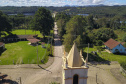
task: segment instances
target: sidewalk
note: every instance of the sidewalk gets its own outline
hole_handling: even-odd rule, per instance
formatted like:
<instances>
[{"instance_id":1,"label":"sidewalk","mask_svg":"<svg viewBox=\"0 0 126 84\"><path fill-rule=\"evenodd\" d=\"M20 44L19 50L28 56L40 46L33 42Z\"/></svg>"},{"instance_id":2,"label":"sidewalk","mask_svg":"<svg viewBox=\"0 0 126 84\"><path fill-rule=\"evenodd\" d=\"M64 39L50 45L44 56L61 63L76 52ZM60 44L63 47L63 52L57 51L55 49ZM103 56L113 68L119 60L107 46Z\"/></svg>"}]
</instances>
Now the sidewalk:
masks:
<instances>
[{"instance_id":1,"label":"sidewalk","mask_svg":"<svg viewBox=\"0 0 126 84\"><path fill-rule=\"evenodd\" d=\"M38 64L27 64L13 65L0 65L0 69L12 69L23 68L27 68L25 69L29 68L34 69L46 68L50 66L53 62L54 61L54 57L49 57L49 59L47 63L45 64L39 64L39 67Z\"/></svg>"}]
</instances>

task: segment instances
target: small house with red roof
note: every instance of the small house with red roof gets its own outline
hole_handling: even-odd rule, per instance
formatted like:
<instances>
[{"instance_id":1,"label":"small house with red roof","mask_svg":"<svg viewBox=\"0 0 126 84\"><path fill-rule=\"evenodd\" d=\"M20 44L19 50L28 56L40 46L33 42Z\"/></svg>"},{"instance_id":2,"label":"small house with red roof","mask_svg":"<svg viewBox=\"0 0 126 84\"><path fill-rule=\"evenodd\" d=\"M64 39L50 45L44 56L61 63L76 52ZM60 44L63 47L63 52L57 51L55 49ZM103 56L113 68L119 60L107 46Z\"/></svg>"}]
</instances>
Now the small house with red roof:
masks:
<instances>
[{"instance_id":1,"label":"small house with red roof","mask_svg":"<svg viewBox=\"0 0 126 84\"><path fill-rule=\"evenodd\" d=\"M104 44L106 49L107 49L113 53L117 53L117 52L126 54L126 48L123 46L125 42L120 42L116 41L111 38L112 39L110 39L106 42Z\"/></svg>"}]
</instances>

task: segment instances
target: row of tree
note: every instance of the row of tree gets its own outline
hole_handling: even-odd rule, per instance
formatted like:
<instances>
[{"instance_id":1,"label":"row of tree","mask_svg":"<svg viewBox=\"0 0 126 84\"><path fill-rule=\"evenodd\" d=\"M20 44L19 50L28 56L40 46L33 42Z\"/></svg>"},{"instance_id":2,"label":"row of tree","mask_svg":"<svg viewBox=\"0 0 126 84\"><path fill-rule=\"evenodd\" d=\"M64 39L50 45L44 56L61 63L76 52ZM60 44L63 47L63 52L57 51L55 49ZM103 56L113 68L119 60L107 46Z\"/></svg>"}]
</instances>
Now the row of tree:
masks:
<instances>
[{"instance_id":1,"label":"row of tree","mask_svg":"<svg viewBox=\"0 0 126 84\"><path fill-rule=\"evenodd\" d=\"M54 7L52 6L48 7L44 7L46 8L50 10L50 11L54 11L59 12L63 11L70 14L75 14L73 15L78 14L84 14L82 13L86 14L90 14L97 15L97 17L101 17L105 16L103 17L108 17L110 18L116 16L120 16L122 21L123 19L126 20L125 15L126 17L126 6L105 6L99 5L101 6L86 6L70 7L71 6L63 7ZM23 13L35 13L38 9L39 7L40 9L40 6L36 6L24 7L26 6L18 7L10 6L6 6L4 7L0 7L0 10L5 13L8 14Z\"/></svg>"},{"instance_id":2,"label":"row of tree","mask_svg":"<svg viewBox=\"0 0 126 84\"><path fill-rule=\"evenodd\" d=\"M76 42L79 48L83 47L83 45L89 43L97 45L102 45L102 43L106 41L110 38L116 39L117 37L117 36L114 32L113 30L118 29L120 28L120 24L121 24L119 20L113 18L108 20L109 19L103 18L94 18L93 15L85 16L75 15L77 16L71 16L64 13L58 13L56 17L57 23L57 25L59 29L58 33L63 41L65 46L65 50L68 51L71 47L74 41L75 42ZM68 19L66 21L66 18L70 18ZM64 18L61 17L64 16Z\"/></svg>"}]
</instances>

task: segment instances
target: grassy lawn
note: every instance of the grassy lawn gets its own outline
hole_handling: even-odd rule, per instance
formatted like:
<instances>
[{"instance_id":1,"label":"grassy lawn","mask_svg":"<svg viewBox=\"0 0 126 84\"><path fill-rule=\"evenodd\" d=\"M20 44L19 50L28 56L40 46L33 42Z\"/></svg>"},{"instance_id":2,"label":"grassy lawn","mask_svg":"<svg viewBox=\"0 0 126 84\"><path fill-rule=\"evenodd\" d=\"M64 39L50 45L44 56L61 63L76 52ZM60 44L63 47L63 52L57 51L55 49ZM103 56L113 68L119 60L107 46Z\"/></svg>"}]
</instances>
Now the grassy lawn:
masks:
<instances>
[{"instance_id":1,"label":"grassy lawn","mask_svg":"<svg viewBox=\"0 0 126 84\"><path fill-rule=\"evenodd\" d=\"M5 48L8 50L6 50L1 54L0 59L0 64L2 65L13 64L13 62L16 64L22 64L20 63L29 64L33 64L37 63L37 46L34 46L36 47L27 44L30 42L26 41L19 41L21 42L11 43L5 44ZM38 50L39 64L41 59L45 59L44 63L45 62L46 63L48 59L48 56L45 55L46 48L42 48L40 44L38 47ZM47 44L46 45L47 47ZM49 45L48 46L49 48Z\"/></svg>"},{"instance_id":2,"label":"grassy lawn","mask_svg":"<svg viewBox=\"0 0 126 84\"><path fill-rule=\"evenodd\" d=\"M109 53L104 50L103 51L102 50L100 54L100 52L97 53L99 57L101 57L103 59L110 61L118 61L120 64L123 60L124 61L126 62L126 55L118 55L111 53ZM89 48L89 53L91 53L93 51L97 51L97 49L95 48ZM84 51L84 52L88 52L87 51L88 48L85 48Z\"/></svg>"},{"instance_id":3,"label":"grassy lawn","mask_svg":"<svg viewBox=\"0 0 126 84\"><path fill-rule=\"evenodd\" d=\"M42 33L41 35L40 31L36 31L36 32L32 30L26 30L26 35L33 35L38 34L38 37L42 37ZM12 34L22 35L25 35L25 29L21 29L19 30L14 30L13 29Z\"/></svg>"}]
</instances>

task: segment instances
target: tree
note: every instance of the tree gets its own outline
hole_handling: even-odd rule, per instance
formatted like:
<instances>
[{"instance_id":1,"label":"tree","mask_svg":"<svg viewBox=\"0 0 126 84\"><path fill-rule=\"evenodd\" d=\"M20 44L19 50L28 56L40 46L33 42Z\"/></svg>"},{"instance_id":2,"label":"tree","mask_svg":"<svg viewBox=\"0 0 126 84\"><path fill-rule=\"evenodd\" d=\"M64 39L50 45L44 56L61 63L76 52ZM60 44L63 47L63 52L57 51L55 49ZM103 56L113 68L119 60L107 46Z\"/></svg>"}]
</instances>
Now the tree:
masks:
<instances>
[{"instance_id":1,"label":"tree","mask_svg":"<svg viewBox=\"0 0 126 84\"><path fill-rule=\"evenodd\" d=\"M61 13L57 13L55 19L56 21L60 19L64 19L65 21L66 22L70 20L71 16L70 15L65 13L66 12L59 12Z\"/></svg>"},{"instance_id":2,"label":"tree","mask_svg":"<svg viewBox=\"0 0 126 84\"><path fill-rule=\"evenodd\" d=\"M126 42L126 33L125 33L122 39L123 42Z\"/></svg>"},{"instance_id":3,"label":"tree","mask_svg":"<svg viewBox=\"0 0 126 84\"><path fill-rule=\"evenodd\" d=\"M58 31L58 33L61 39L62 39L62 36L66 33L65 26L66 28L66 24L70 19L70 15L69 15L65 13L61 13L63 12L56 14L55 20L57 21Z\"/></svg>"},{"instance_id":4,"label":"tree","mask_svg":"<svg viewBox=\"0 0 126 84\"><path fill-rule=\"evenodd\" d=\"M93 15L89 15L88 17L87 15L87 22L88 26L91 26L89 27L94 28L95 24L94 20L93 19Z\"/></svg>"},{"instance_id":5,"label":"tree","mask_svg":"<svg viewBox=\"0 0 126 84\"><path fill-rule=\"evenodd\" d=\"M120 18L119 17L116 17L112 18L110 22L110 26L111 28L117 30L118 28L119 30L121 25L120 22Z\"/></svg>"},{"instance_id":6,"label":"tree","mask_svg":"<svg viewBox=\"0 0 126 84\"><path fill-rule=\"evenodd\" d=\"M10 24L8 19L7 16L0 11L0 38L2 34L2 31L5 31L10 34L10 32L12 28L11 24Z\"/></svg>"},{"instance_id":7,"label":"tree","mask_svg":"<svg viewBox=\"0 0 126 84\"><path fill-rule=\"evenodd\" d=\"M62 40L62 37L65 33L66 32L65 29L65 23L64 19L61 19L57 20L58 32L58 34Z\"/></svg>"},{"instance_id":8,"label":"tree","mask_svg":"<svg viewBox=\"0 0 126 84\"><path fill-rule=\"evenodd\" d=\"M98 25L100 28L103 27L108 28L109 26L109 21L104 17L97 20Z\"/></svg>"},{"instance_id":9,"label":"tree","mask_svg":"<svg viewBox=\"0 0 126 84\"><path fill-rule=\"evenodd\" d=\"M82 43L82 38L84 30L85 32L86 21L84 17L82 16L74 16L74 17L70 19L70 20L66 25L66 34L64 36L64 40L65 50L68 51L69 51L72 46L72 45L74 42L75 40L77 44L78 45Z\"/></svg>"},{"instance_id":10,"label":"tree","mask_svg":"<svg viewBox=\"0 0 126 84\"><path fill-rule=\"evenodd\" d=\"M108 28L102 28L98 29L98 30L95 34L96 39L95 37L96 40L101 40L105 42L106 41L111 38L116 39L117 37L117 36L112 29Z\"/></svg>"},{"instance_id":11,"label":"tree","mask_svg":"<svg viewBox=\"0 0 126 84\"><path fill-rule=\"evenodd\" d=\"M103 43L102 40L98 40L97 42L96 40L96 45L98 46L102 46Z\"/></svg>"},{"instance_id":12,"label":"tree","mask_svg":"<svg viewBox=\"0 0 126 84\"><path fill-rule=\"evenodd\" d=\"M41 33L42 33L45 38L45 35L49 35L51 29L53 28L54 24L54 20L53 19L50 11L42 7L40 7L37 12L36 12L33 20L31 24L32 29L35 30L39 30L40 32Z\"/></svg>"}]
</instances>

